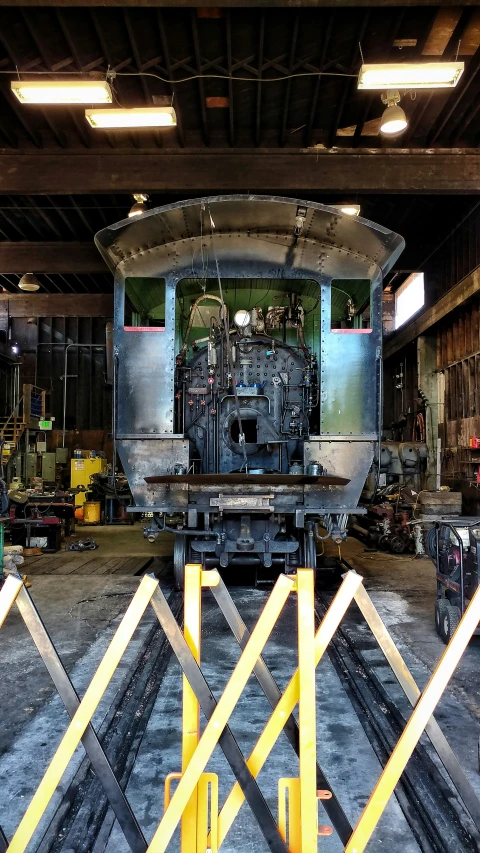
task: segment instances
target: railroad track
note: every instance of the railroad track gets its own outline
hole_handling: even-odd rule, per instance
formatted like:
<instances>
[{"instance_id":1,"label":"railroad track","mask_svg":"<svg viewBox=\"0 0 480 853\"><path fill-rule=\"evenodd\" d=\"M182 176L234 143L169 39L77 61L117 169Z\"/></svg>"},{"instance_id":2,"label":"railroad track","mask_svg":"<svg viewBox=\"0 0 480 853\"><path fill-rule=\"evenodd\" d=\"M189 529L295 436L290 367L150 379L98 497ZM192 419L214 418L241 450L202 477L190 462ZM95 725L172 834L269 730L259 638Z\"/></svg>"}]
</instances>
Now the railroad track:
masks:
<instances>
[{"instance_id":1,"label":"railroad track","mask_svg":"<svg viewBox=\"0 0 480 853\"><path fill-rule=\"evenodd\" d=\"M366 624L358 610L352 606L328 648L328 655L344 687L370 743L380 763L384 767L405 726L409 711L395 702L380 676L385 673L386 662L372 634L365 630ZM395 790L396 797L422 853L478 853L480 849L480 835L454 788L421 742L412 756ZM333 593L317 591L315 607L318 620L323 618L333 597ZM353 568L342 559L342 568L349 571ZM372 654L372 650L378 650L377 661Z\"/></svg>"},{"instance_id":2,"label":"railroad track","mask_svg":"<svg viewBox=\"0 0 480 853\"><path fill-rule=\"evenodd\" d=\"M140 652L133 663L122 687L118 692L98 733L100 740L123 790L125 789L144 735L172 653L171 647L160 625L156 621L150 629ZM92 771L89 758L85 756L66 792L61 804L54 815L37 848L37 853L94 853L104 850L113 826L115 817L100 783ZM175 591L168 597L168 602L177 622L182 617L183 594Z\"/></svg>"},{"instance_id":3,"label":"railroad track","mask_svg":"<svg viewBox=\"0 0 480 853\"><path fill-rule=\"evenodd\" d=\"M371 650L379 648L358 611L351 607L328 649L328 654L380 764L385 765L405 725L409 709L394 700L382 680L385 661L379 650L377 661L372 660ZM415 751L395 791L398 802L422 853L480 853L480 835L454 789L424 746L420 744ZM114 701L98 734L123 790L125 790L172 653L171 646L157 622L150 628L143 646ZM36 853L98 853L105 850L115 819L99 781L92 772L89 758L85 757L36 849ZM322 620L335 592L316 591L315 607L318 620ZM183 594L172 591L168 601L177 622L182 618ZM352 567L342 560L342 568L349 571Z\"/></svg>"}]
</instances>

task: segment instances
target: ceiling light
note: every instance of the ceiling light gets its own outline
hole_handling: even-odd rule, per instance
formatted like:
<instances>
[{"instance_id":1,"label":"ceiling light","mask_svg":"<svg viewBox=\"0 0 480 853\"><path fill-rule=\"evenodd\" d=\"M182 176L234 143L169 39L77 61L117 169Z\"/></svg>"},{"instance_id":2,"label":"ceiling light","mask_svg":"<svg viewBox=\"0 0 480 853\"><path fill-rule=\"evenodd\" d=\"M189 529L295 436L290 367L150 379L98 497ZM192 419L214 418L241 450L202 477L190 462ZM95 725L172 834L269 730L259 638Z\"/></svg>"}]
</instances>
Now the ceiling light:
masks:
<instances>
[{"instance_id":1,"label":"ceiling light","mask_svg":"<svg viewBox=\"0 0 480 853\"><path fill-rule=\"evenodd\" d=\"M329 204L328 206L334 208L338 210L342 213L348 216L358 216L360 213L360 204L343 203L345 204Z\"/></svg>"},{"instance_id":2,"label":"ceiling light","mask_svg":"<svg viewBox=\"0 0 480 853\"><path fill-rule=\"evenodd\" d=\"M112 102L112 93L109 85L105 80L91 81L69 81L38 80L34 81L11 81L11 90L21 103L32 104L106 104Z\"/></svg>"},{"instance_id":3,"label":"ceiling light","mask_svg":"<svg viewBox=\"0 0 480 853\"><path fill-rule=\"evenodd\" d=\"M147 202L149 197L147 194L139 193L134 193L133 197L135 201L128 214L129 218L142 214L148 211Z\"/></svg>"},{"instance_id":4,"label":"ceiling light","mask_svg":"<svg viewBox=\"0 0 480 853\"><path fill-rule=\"evenodd\" d=\"M245 330L251 322L251 312L245 309L240 309L235 313L234 318L234 323L238 330L241 331Z\"/></svg>"},{"instance_id":5,"label":"ceiling light","mask_svg":"<svg viewBox=\"0 0 480 853\"><path fill-rule=\"evenodd\" d=\"M464 70L464 62L437 62L435 63L398 63L376 64L363 64L360 70L358 80L358 89L369 90L397 89L447 88L456 86Z\"/></svg>"},{"instance_id":6,"label":"ceiling light","mask_svg":"<svg viewBox=\"0 0 480 853\"><path fill-rule=\"evenodd\" d=\"M397 91L389 91L381 95L382 102L387 105L382 117L380 127L381 132L388 135L394 135L404 131L408 124L404 110L399 106L400 96Z\"/></svg>"},{"instance_id":7,"label":"ceiling light","mask_svg":"<svg viewBox=\"0 0 480 853\"><path fill-rule=\"evenodd\" d=\"M12 353L16 355L19 354L19 347L17 343L13 343L11 346Z\"/></svg>"},{"instance_id":8,"label":"ceiling light","mask_svg":"<svg viewBox=\"0 0 480 853\"><path fill-rule=\"evenodd\" d=\"M19 289L23 291L30 292L34 292L40 290L40 284L38 280L34 274L30 273L25 273L20 279L18 285Z\"/></svg>"},{"instance_id":9,"label":"ceiling light","mask_svg":"<svg viewBox=\"0 0 480 853\"><path fill-rule=\"evenodd\" d=\"M175 111L173 107L154 107L150 108L128 109L90 109L85 111L85 115L88 121L93 128L115 129L130 128L138 129L143 128L166 127L171 127L177 124Z\"/></svg>"}]
</instances>

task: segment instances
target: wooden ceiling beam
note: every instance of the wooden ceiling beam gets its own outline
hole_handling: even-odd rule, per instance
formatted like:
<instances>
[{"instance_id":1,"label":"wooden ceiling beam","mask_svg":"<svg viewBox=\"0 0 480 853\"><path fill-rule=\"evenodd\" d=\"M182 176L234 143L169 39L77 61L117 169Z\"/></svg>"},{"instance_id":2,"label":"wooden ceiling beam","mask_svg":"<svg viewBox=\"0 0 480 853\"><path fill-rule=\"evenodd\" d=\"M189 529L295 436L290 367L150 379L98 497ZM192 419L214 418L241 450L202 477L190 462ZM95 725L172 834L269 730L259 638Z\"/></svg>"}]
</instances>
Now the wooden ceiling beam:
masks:
<instances>
[{"instance_id":1,"label":"wooden ceiling beam","mask_svg":"<svg viewBox=\"0 0 480 853\"><path fill-rule=\"evenodd\" d=\"M252 0L19 0L0 0L0 6L11 7L19 6L26 7L41 7L50 6L67 8L72 7L94 8L99 7L147 7L166 8L171 7L204 8L251 8L253 4ZM300 4L298 0L262 0L258 5L269 7L297 8L299 5L312 8L333 7L339 8L350 7L369 7L373 5L371 0L301 0ZM402 0L402 6L457 7L463 8L466 0ZM398 0L382 0L381 5L385 7L398 7ZM478 5L478 0L472 0L471 5Z\"/></svg>"},{"instance_id":2,"label":"wooden ceiling beam","mask_svg":"<svg viewBox=\"0 0 480 853\"><path fill-rule=\"evenodd\" d=\"M0 242L0 274L22 274L26 272L53 274L79 274L102 273L108 272L106 266L92 240L84 243L75 241L59 242Z\"/></svg>"},{"instance_id":3,"label":"wooden ceiling beam","mask_svg":"<svg viewBox=\"0 0 480 853\"><path fill-rule=\"evenodd\" d=\"M458 25L462 11L460 7L451 6L440 8L433 23L431 30L423 49L422 54L426 56L439 57L443 55L457 25Z\"/></svg>"},{"instance_id":4,"label":"wooden ceiling beam","mask_svg":"<svg viewBox=\"0 0 480 853\"><path fill-rule=\"evenodd\" d=\"M109 294L61 294L43 293L27 294L18 292L14 294L0 294L0 315L7 314L11 317L19 318L24 317L55 317L62 316L113 317L113 297Z\"/></svg>"},{"instance_id":5,"label":"wooden ceiling beam","mask_svg":"<svg viewBox=\"0 0 480 853\"><path fill-rule=\"evenodd\" d=\"M475 149L336 149L330 150L316 147L309 150L277 149L194 149L187 151L138 152L122 153L107 150L103 153L73 154L63 151L55 154L35 152L27 153L7 152L0 155L0 194L25 195L71 195L138 192L138 187L147 192L202 194L254 192L280 193L285 192L297 194L319 192L469 193L476 194L480 185L480 152Z\"/></svg>"}]
</instances>

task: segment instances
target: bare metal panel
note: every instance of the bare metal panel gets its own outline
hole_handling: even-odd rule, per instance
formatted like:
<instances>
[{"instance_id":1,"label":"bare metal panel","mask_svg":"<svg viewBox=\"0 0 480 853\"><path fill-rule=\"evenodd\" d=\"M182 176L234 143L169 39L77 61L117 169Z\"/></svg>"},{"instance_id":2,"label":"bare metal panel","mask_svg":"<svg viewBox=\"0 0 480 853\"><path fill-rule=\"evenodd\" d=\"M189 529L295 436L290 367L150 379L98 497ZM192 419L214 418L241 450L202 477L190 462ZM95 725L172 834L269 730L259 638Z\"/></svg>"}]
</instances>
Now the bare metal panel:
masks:
<instances>
[{"instance_id":1,"label":"bare metal panel","mask_svg":"<svg viewBox=\"0 0 480 853\"><path fill-rule=\"evenodd\" d=\"M200 231L208 245L213 229L223 245L220 249L222 256L249 266L262 259L266 266L272 264L270 277L295 277L294 271L302 269L301 277L376 277L380 270L387 272L404 247L404 241L399 235L359 217L349 217L326 205L278 197L237 195L191 200L152 210L134 219L126 219L96 234L96 244L113 272L120 263L124 276L131 267L128 262L136 258L136 275L152 275L152 266L157 266L156 275L190 267L191 274L197 274L201 258L196 256ZM298 206L308 209L302 234L296 247L292 238ZM339 258L346 266L339 274ZM244 277L252 276L252 272L245 272Z\"/></svg>"},{"instance_id":2,"label":"bare metal panel","mask_svg":"<svg viewBox=\"0 0 480 853\"><path fill-rule=\"evenodd\" d=\"M191 465L189 437L174 437L175 304L176 286L184 278L217 278L216 258L222 279L257 279L314 280L320 285L318 316L320 335L320 358L318 367L320 396L319 437L304 442L304 462L319 462L330 476L343 477L351 482L344 486L306 485L273 493L276 511L318 514L355 509L380 433L381 294L383 274L390 269L405 245L402 237L359 217L351 218L328 206L284 198L239 195L192 200L163 207L104 229L96 237L97 246L115 275L115 320L114 335L117 390L116 432L118 450L138 505L183 510L191 501L194 509L210 506L210 495L195 492L191 485L147 484L143 478L151 475L174 474L176 465ZM165 330L159 331L125 330L124 325L125 280L130 276L162 278L166 281ZM371 330L331 330L331 279L368 279L371 283ZM258 430L263 429L264 419L279 420L275 408L275 388L241 404L257 410ZM235 403L225 395L218 411L235 418ZM300 235L294 236L298 207L307 208ZM224 424L217 413L217 440L223 442ZM224 473L234 469L234 452ZM262 446L275 444L271 435Z\"/></svg>"}]
</instances>

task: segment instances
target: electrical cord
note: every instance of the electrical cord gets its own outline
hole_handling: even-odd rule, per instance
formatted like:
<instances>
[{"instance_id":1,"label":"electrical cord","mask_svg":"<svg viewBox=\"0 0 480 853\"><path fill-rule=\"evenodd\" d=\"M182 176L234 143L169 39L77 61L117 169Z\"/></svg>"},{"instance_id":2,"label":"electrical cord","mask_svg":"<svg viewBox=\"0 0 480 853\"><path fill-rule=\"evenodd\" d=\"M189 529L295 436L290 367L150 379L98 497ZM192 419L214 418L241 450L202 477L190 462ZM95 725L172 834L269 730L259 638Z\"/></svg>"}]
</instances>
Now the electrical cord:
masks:
<instances>
[{"instance_id":1,"label":"electrical cord","mask_svg":"<svg viewBox=\"0 0 480 853\"><path fill-rule=\"evenodd\" d=\"M321 77L326 76L352 79L360 77L358 73L333 72L327 71L298 72L282 76L257 78L236 76L229 74L197 74L182 78L173 79L151 72L140 71L136 72L118 72L109 69L105 75L107 81L114 80L117 76L150 77L170 85L189 82L197 80L215 79L254 83L280 82L291 79L305 77ZM77 71L21 71L16 69L18 75L22 74L46 76L80 76L87 80L93 80L98 81L101 77L87 72ZM5 70L1 69L0 74L12 74L12 70Z\"/></svg>"}]
</instances>

